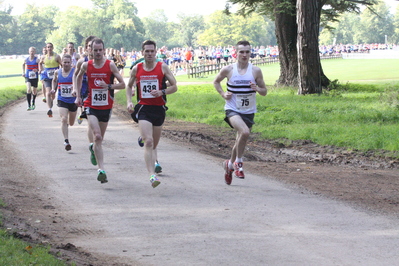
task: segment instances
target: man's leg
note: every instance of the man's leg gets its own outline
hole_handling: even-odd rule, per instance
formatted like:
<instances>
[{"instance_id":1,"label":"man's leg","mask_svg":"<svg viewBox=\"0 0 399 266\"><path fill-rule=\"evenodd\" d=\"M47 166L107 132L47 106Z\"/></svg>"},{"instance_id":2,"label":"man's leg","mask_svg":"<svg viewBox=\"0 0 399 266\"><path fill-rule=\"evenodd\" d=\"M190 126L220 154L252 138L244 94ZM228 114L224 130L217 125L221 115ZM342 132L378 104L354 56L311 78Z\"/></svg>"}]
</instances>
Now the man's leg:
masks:
<instances>
[{"instance_id":1,"label":"man's leg","mask_svg":"<svg viewBox=\"0 0 399 266\"><path fill-rule=\"evenodd\" d=\"M154 126L153 129L153 136L154 142L153 153L152 155L154 159L155 157L155 173L157 174L162 172L162 168L158 162L157 149L157 147L159 143L162 131L162 126Z\"/></svg>"},{"instance_id":2,"label":"man's leg","mask_svg":"<svg viewBox=\"0 0 399 266\"><path fill-rule=\"evenodd\" d=\"M37 87L32 87L32 110L36 109L35 108L35 104L37 93Z\"/></svg>"},{"instance_id":3,"label":"man's leg","mask_svg":"<svg viewBox=\"0 0 399 266\"><path fill-rule=\"evenodd\" d=\"M237 132L236 141L233 147L231 157L230 159L232 163L233 162L238 158L242 158L244 153L247 141L249 137L250 131L248 127L239 115L236 115L229 118L230 123Z\"/></svg>"},{"instance_id":4,"label":"man's leg","mask_svg":"<svg viewBox=\"0 0 399 266\"><path fill-rule=\"evenodd\" d=\"M26 82L27 94L26 94L28 105L28 109L26 110L30 111L31 109L31 97L32 95L31 84L30 82Z\"/></svg>"},{"instance_id":5,"label":"man's leg","mask_svg":"<svg viewBox=\"0 0 399 266\"><path fill-rule=\"evenodd\" d=\"M74 125L77 114L77 111L72 112L70 111L69 110L68 115L69 126L73 126Z\"/></svg>"},{"instance_id":6,"label":"man's leg","mask_svg":"<svg viewBox=\"0 0 399 266\"><path fill-rule=\"evenodd\" d=\"M46 90L47 94L46 96L48 108L51 110L53 106L53 97L51 91L51 87L48 87L46 84Z\"/></svg>"},{"instance_id":7,"label":"man's leg","mask_svg":"<svg viewBox=\"0 0 399 266\"><path fill-rule=\"evenodd\" d=\"M104 161L102 145L103 138L108 124L107 122L99 122L96 116L92 115L88 115L88 123L90 128L93 133L94 146L93 147L96 159L98 165L98 169L104 170Z\"/></svg>"},{"instance_id":8,"label":"man's leg","mask_svg":"<svg viewBox=\"0 0 399 266\"><path fill-rule=\"evenodd\" d=\"M43 99L42 100L45 104L46 102L46 94L47 96L45 82L44 80L41 80L42 86Z\"/></svg>"},{"instance_id":9,"label":"man's leg","mask_svg":"<svg viewBox=\"0 0 399 266\"><path fill-rule=\"evenodd\" d=\"M155 173L154 167L156 158L153 156L153 152L155 143L154 136L153 137L154 132L153 125L149 121L143 120L139 120L139 127L140 135L141 135L144 142L144 147L145 149L144 154L144 158L146 165L147 170L150 175L154 175ZM159 141L159 136L157 141L157 145Z\"/></svg>"},{"instance_id":10,"label":"man's leg","mask_svg":"<svg viewBox=\"0 0 399 266\"><path fill-rule=\"evenodd\" d=\"M68 139L69 138L68 133L68 109L64 107L59 107L59 112L61 119L61 129L64 139L64 145L66 150L69 151L71 148L71 146Z\"/></svg>"},{"instance_id":11,"label":"man's leg","mask_svg":"<svg viewBox=\"0 0 399 266\"><path fill-rule=\"evenodd\" d=\"M236 141L233 147L229 165L230 169L233 162L235 176L239 178L245 178L243 170L243 162L242 158L244 153L247 141L249 137L250 131L248 127L239 115L236 115L229 118L230 123L237 132Z\"/></svg>"}]
</instances>

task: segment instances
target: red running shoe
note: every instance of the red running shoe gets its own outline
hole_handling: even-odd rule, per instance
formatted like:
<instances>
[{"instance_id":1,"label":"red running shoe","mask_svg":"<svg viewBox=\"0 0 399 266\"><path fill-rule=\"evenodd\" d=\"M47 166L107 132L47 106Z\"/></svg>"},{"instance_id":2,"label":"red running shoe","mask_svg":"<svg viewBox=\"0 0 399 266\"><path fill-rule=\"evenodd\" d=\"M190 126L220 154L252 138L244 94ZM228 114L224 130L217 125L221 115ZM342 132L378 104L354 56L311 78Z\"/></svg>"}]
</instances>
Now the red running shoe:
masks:
<instances>
[{"instance_id":1,"label":"red running shoe","mask_svg":"<svg viewBox=\"0 0 399 266\"><path fill-rule=\"evenodd\" d=\"M229 161L227 160L225 161L223 161L222 165L225 171L225 183L228 185L230 185L232 181L232 174L234 170L229 168L228 163L229 165Z\"/></svg>"},{"instance_id":2,"label":"red running shoe","mask_svg":"<svg viewBox=\"0 0 399 266\"><path fill-rule=\"evenodd\" d=\"M242 179L246 178L245 177L243 170L243 163L241 162L234 162L234 173L235 177Z\"/></svg>"}]
</instances>

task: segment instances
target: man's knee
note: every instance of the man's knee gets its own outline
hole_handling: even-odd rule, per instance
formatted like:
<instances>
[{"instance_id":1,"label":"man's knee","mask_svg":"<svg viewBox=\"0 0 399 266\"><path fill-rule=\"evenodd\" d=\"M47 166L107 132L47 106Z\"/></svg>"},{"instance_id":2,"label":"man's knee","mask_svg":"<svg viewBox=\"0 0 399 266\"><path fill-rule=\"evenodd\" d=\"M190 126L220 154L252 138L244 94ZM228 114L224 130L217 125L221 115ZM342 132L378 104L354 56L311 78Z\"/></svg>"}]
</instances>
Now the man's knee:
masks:
<instances>
[{"instance_id":1,"label":"man's knee","mask_svg":"<svg viewBox=\"0 0 399 266\"><path fill-rule=\"evenodd\" d=\"M100 132L95 132L94 135L94 141L97 142L101 142L102 140L102 136Z\"/></svg>"},{"instance_id":2,"label":"man's knee","mask_svg":"<svg viewBox=\"0 0 399 266\"><path fill-rule=\"evenodd\" d=\"M147 138L143 139L144 141L144 145L147 147L153 147L154 143L154 141L152 137L151 138Z\"/></svg>"}]
</instances>

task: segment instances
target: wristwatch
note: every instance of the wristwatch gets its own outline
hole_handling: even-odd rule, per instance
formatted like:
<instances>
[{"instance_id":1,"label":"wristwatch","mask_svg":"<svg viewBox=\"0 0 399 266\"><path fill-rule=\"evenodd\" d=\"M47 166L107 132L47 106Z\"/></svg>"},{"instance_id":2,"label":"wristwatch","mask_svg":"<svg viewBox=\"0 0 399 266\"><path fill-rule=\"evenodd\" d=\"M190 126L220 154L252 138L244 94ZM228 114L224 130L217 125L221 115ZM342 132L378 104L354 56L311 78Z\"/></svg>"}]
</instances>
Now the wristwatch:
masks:
<instances>
[{"instance_id":1,"label":"wristwatch","mask_svg":"<svg viewBox=\"0 0 399 266\"><path fill-rule=\"evenodd\" d=\"M163 89L161 90L163 95L166 95L166 93L165 89Z\"/></svg>"},{"instance_id":2,"label":"wristwatch","mask_svg":"<svg viewBox=\"0 0 399 266\"><path fill-rule=\"evenodd\" d=\"M108 89L111 89L111 84L108 84Z\"/></svg>"}]
</instances>

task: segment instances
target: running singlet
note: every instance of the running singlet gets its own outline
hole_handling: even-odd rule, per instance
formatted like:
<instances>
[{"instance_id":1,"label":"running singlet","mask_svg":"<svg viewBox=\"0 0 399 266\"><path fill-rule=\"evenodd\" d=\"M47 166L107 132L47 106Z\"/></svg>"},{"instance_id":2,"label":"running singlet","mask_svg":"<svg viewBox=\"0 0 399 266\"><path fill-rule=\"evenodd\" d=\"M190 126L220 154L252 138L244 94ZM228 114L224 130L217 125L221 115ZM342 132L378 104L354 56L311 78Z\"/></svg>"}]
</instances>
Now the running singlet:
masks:
<instances>
[{"instance_id":1,"label":"running singlet","mask_svg":"<svg viewBox=\"0 0 399 266\"><path fill-rule=\"evenodd\" d=\"M112 84L114 79L110 66L110 60L106 60L104 64L101 68L95 68L93 64L93 60L89 60L87 64L87 71L86 71L88 79L88 95L84 102L84 107L89 107L94 109L105 110L112 109L114 98L114 91L107 88L103 88L98 85L100 81L104 81L107 84Z\"/></svg>"},{"instance_id":2,"label":"running singlet","mask_svg":"<svg viewBox=\"0 0 399 266\"><path fill-rule=\"evenodd\" d=\"M53 54L51 60L47 54L44 61L45 71L45 79L53 79L55 71L59 68L59 64L56 60L57 55L58 54L54 53Z\"/></svg>"},{"instance_id":3,"label":"running singlet","mask_svg":"<svg viewBox=\"0 0 399 266\"><path fill-rule=\"evenodd\" d=\"M85 99L87 96L88 86L88 82L87 75L88 74L84 73L82 81L81 94L82 97L85 101ZM88 62L88 56L86 56L84 57L85 61L83 62Z\"/></svg>"},{"instance_id":4,"label":"running singlet","mask_svg":"<svg viewBox=\"0 0 399 266\"><path fill-rule=\"evenodd\" d=\"M73 86L72 84L73 76L75 69L76 68L72 68L68 76L67 77L63 77L62 73L62 69L58 69L58 100L62 101L66 103L74 103L76 98L72 96Z\"/></svg>"},{"instance_id":5,"label":"running singlet","mask_svg":"<svg viewBox=\"0 0 399 266\"><path fill-rule=\"evenodd\" d=\"M137 74L136 72L137 84L136 82L138 93L138 103L144 105L148 105L161 106L165 105L166 101L166 97L163 96L159 97L154 97L149 93L153 90L159 90L166 89L166 83L164 75L162 69L162 62L157 62L155 67L153 70L149 71L144 70L142 62L137 65Z\"/></svg>"},{"instance_id":6,"label":"running singlet","mask_svg":"<svg viewBox=\"0 0 399 266\"><path fill-rule=\"evenodd\" d=\"M30 57L27 57L25 60L26 67L25 76L26 78L31 79L36 79L38 78L38 66L37 57L34 57L34 59L30 61ZM37 70L35 73L34 69L36 69Z\"/></svg>"},{"instance_id":7,"label":"running singlet","mask_svg":"<svg viewBox=\"0 0 399 266\"><path fill-rule=\"evenodd\" d=\"M242 114L251 114L257 112L256 105L256 91L252 90L250 86L250 82L255 83L252 71L252 65L250 62L248 65L247 72L243 75L239 75L237 68L237 63L233 63L233 72L231 78L227 82L227 90L232 93L231 99L226 101L224 109L227 110L232 110L238 112Z\"/></svg>"}]
</instances>

